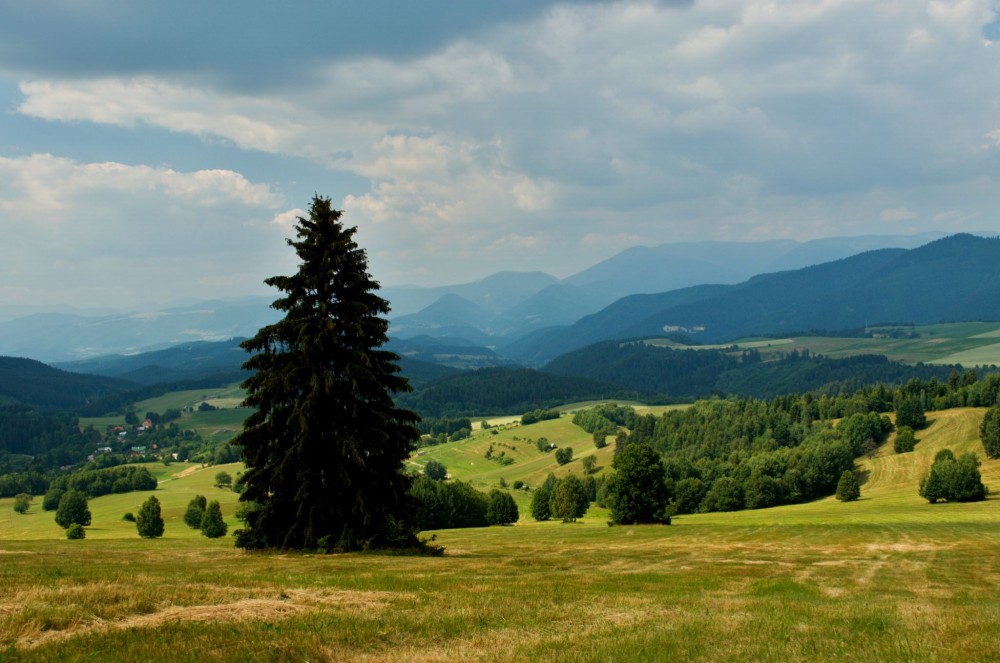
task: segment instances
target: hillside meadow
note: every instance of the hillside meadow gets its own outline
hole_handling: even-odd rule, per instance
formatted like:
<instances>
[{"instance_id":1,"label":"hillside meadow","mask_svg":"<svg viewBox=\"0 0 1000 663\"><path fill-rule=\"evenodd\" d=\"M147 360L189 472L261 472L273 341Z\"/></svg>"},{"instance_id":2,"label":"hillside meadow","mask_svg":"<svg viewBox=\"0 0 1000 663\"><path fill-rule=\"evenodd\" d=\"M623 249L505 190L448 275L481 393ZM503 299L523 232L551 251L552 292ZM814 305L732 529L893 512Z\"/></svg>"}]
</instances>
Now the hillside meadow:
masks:
<instances>
[{"instance_id":1,"label":"hillside meadow","mask_svg":"<svg viewBox=\"0 0 1000 663\"><path fill-rule=\"evenodd\" d=\"M914 453L892 455L891 440L872 458L861 460L862 500L847 504L831 499L758 511L680 516L672 526L607 527L605 514L592 513L576 524L520 522L514 526L426 533L447 549L443 558L376 555L247 554L233 549L231 539L207 540L179 522L183 507L196 492L220 500L231 527L235 495L210 486L217 468L162 467L158 494L167 515L166 536L144 541L119 516L147 494L102 497L90 501L95 520L84 541L67 541L37 500L26 516L11 515L11 500L0 500L0 573L6 590L0 596L0 659L14 661L252 660L411 661L661 661L665 660L854 661L992 661L1000 655L1000 499L971 504L928 504L917 495L917 481L939 448L982 451L977 432L982 410L933 412ZM543 477L549 469L527 453L512 466L492 468L479 454L480 436L433 449L463 477L489 485L498 469L506 479ZM566 434L561 421L498 432L493 440ZM984 481L1000 493L1000 460L982 465Z\"/></svg>"},{"instance_id":2,"label":"hillside meadow","mask_svg":"<svg viewBox=\"0 0 1000 663\"><path fill-rule=\"evenodd\" d=\"M965 322L929 325L870 328L871 337L803 336L769 338L757 337L736 340L730 343L718 345L686 346L667 339L651 339L645 342L659 347L702 349L725 349L735 347L741 350L754 349L764 356L807 350L812 353L834 358L841 358L865 354L883 355L892 360L912 364L920 363L946 365L960 364L966 367L1000 365L1000 322Z\"/></svg>"}]
</instances>

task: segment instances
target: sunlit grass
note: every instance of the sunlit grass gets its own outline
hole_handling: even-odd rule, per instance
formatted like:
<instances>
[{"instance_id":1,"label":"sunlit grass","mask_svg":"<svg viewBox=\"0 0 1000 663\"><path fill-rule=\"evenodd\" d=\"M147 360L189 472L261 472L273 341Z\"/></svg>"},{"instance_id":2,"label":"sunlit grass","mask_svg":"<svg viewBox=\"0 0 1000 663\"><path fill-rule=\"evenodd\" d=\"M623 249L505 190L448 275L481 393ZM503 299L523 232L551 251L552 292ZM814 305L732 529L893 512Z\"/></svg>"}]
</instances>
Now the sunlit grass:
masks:
<instances>
[{"instance_id":1,"label":"sunlit grass","mask_svg":"<svg viewBox=\"0 0 1000 663\"><path fill-rule=\"evenodd\" d=\"M146 541L130 530L68 542L46 513L46 536L19 537L0 527L0 658L7 660L133 661L137 660L526 661L992 661L1000 657L1000 505L996 499L974 504L928 504L916 495L916 481L937 449L947 446L957 451L977 448L976 427L982 411L957 410L934 414L914 453L898 456L886 448L858 465L866 477L860 502L842 503L832 499L760 511L678 517L672 526L609 527L597 513L576 524L522 522L514 526L426 533L447 549L443 558L372 555L245 554L232 548L230 539L210 541L169 522L165 539ZM207 495L217 468L208 468L165 482L156 494L179 510L196 491ZM985 483L1000 489L1000 461L983 462ZM103 497L90 504L109 516L123 506ZM562 421L541 429L557 434Z\"/></svg>"}]
</instances>

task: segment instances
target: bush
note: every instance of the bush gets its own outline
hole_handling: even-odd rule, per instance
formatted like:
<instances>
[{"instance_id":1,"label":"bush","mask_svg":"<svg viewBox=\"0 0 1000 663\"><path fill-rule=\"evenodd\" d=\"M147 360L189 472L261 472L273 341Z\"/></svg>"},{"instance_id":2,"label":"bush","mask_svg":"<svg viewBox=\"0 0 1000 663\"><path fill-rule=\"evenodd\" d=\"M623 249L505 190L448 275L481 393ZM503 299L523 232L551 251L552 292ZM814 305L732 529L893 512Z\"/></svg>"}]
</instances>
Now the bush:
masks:
<instances>
[{"instance_id":1,"label":"bush","mask_svg":"<svg viewBox=\"0 0 1000 663\"><path fill-rule=\"evenodd\" d=\"M65 529L74 524L78 524L82 526L89 526L91 523L91 513L89 510L86 496L81 492L77 490L70 490L63 495L59 502L55 517L55 522Z\"/></svg>"},{"instance_id":2,"label":"bush","mask_svg":"<svg viewBox=\"0 0 1000 663\"><path fill-rule=\"evenodd\" d=\"M135 522L136 518L132 512L127 512L123 515L122 520L124 521L131 522Z\"/></svg>"},{"instance_id":3,"label":"bush","mask_svg":"<svg viewBox=\"0 0 1000 663\"><path fill-rule=\"evenodd\" d=\"M227 532L228 527L223 518L221 511L221 507L218 501L211 501L207 506L204 511L200 526L201 531L203 535L209 538L218 538L224 536Z\"/></svg>"},{"instance_id":4,"label":"bush","mask_svg":"<svg viewBox=\"0 0 1000 663\"><path fill-rule=\"evenodd\" d=\"M981 479L978 459L974 453L968 452L956 459L950 449L943 449L937 454L929 472L921 480L919 486L919 495L933 504L940 500L952 502L965 502L983 500L987 494L987 490Z\"/></svg>"},{"instance_id":5,"label":"bush","mask_svg":"<svg viewBox=\"0 0 1000 663\"><path fill-rule=\"evenodd\" d=\"M159 500L154 496L150 496L141 507L136 522L137 530L140 536L146 538L157 538L163 535L164 531L164 522L161 513L161 506Z\"/></svg>"},{"instance_id":6,"label":"bush","mask_svg":"<svg viewBox=\"0 0 1000 663\"><path fill-rule=\"evenodd\" d=\"M14 499L13 510L19 514L23 514L27 512L30 506L32 500L32 496L25 493L18 493Z\"/></svg>"},{"instance_id":7,"label":"bush","mask_svg":"<svg viewBox=\"0 0 1000 663\"><path fill-rule=\"evenodd\" d=\"M57 509L65 490L60 488L52 487L45 494L43 498L42 508L46 511L53 511Z\"/></svg>"},{"instance_id":8,"label":"bush","mask_svg":"<svg viewBox=\"0 0 1000 663\"><path fill-rule=\"evenodd\" d=\"M215 481L214 485L218 488L231 488L233 482L232 477L229 473L225 471L220 471L215 476Z\"/></svg>"},{"instance_id":9,"label":"bush","mask_svg":"<svg viewBox=\"0 0 1000 663\"><path fill-rule=\"evenodd\" d=\"M896 454L912 452L915 448L916 440L913 429L907 426L900 426L897 431L893 445Z\"/></svg>"},{"instance_id":10,"label":"bush","mask_svg":"<svg viewBox=\"0 0 1000 663\"><path fill-rule=\"evenodd\" d=\"M512 485L513 489L518 490L522 489L524 486L524 482L521 480L515 480Z\"/></svg>"},{"instance_id":11,"label":"bush","mask_svg":"<svg viewBox=\"0 0 1000 663\"><path fill-rule=\"evenodd\" d=\"M844 502L855 501L860 498L860 488L856 478L854 472L850 470L844 470L842 473L837 485L836 494L837 499Z\"/></svg>"},{"instance_id":12,"label":"bush","mask_svg":"<svg viewBox=\"0 0 1000 663\"><path fill-rule=\"evenodd\" d=\"M84 527L78 523L73 523L67 528L66 535L67 539L72 540L78 540L86 538L86 533Z\"/></svg>"},{"instance_id":13,"label":"bush","mask_svg":"<svg viewBox=\"0 0 1000 663\"><path fill-rule=\"evenodd\" d=\"M429 478L436 481L441 481L446 479L447 475L447 469L445 465L439 461L434 459L429 459L425 465L424 470L424 474Z\"/></svg>"},{"instance_id":14,"label":"bush","mask_svg":"<svg viewBox=\"0 0 1000 663\"><path fill-rule=\"evenodd\" d=\"M573 451L572 447L563 447L555 450L555 459L559 465L564 465L572 461Z\"/></svg>"}]
</instances>

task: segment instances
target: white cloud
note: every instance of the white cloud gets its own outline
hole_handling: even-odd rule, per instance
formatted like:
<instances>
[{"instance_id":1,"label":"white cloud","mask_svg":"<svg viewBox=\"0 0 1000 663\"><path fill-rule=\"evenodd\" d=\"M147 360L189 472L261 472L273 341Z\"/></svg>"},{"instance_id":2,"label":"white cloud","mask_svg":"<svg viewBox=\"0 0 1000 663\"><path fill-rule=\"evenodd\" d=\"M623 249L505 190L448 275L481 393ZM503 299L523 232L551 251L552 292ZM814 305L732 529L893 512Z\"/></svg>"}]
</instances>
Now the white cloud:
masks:
<instances>
[{"instance_id":1,"label":"white cloud","mask_svg":"<svg viewBox=\"0 0 1000 663\"><path fill-rule=\"evenodd\" d=\"M916 214L910 210L904 207L882 209L878 217L884 222L890 222L890 223L910 220L916 217Z\"/></svg>"},{"instance_id":2,"label":"white cloud","mask_svg":"<svg viewBox=\"0 0 1000 663\"><path fill-rule=\"evenodd\" d=\"M266 185L252 183L237 172L218 170L179 172L171 169L118 163L81 163L44 153L23 157L0 157L0 230L8 239L0 245L0 288L29 283L37 289L32 299L90 304L132 304L139 300L165 301L198 293L215 297L231 290L232 278L242 279L247 290L255 290L270 268L284 264L280 232L266 223L282 200ZM213 290L211 284L224 277L230 280L228 288Z\"/></svg>"},{"instance_id":3,"label":"white cloud","mask_svg":"<svg viewBox=\"0 0 1000 663\"><path fill-rule=\"evenodd\" d=\"M153 126L266 153L310 159L368 182L342 194L343 205L390 282L407 279L433 265L447 265L459 280L501 269L538 269L523 254L552 249L547 268L564 271L608 255L628 238L667 239L801 237L868 232L873 210L885 222L929 223L940 209L994 209L997 195L980 181L995 171L1000 136L995 115L1000 99L994 81L1000 45L984 46L980 28L995 17L992 0L925 1L911 0L714 0L680 6L643 2L556 6L534 20L480 30L413 58L357 57L317 62L278 95L237 94L190 75L23 80L20 114L56 121L80 121L136 128ZM294 217L271 190L214 170L170 175L160 169L97 173L75 166L69 178L104 178L104 189L138 192L205 205L231 200L266 210L272 228L287 229ZM55 214L70 196L24 186L16 201ZM551 240L562 232L574 237L567 245ZM58 165L37 163L38 171Z\"/></svg>"}]
</instances>

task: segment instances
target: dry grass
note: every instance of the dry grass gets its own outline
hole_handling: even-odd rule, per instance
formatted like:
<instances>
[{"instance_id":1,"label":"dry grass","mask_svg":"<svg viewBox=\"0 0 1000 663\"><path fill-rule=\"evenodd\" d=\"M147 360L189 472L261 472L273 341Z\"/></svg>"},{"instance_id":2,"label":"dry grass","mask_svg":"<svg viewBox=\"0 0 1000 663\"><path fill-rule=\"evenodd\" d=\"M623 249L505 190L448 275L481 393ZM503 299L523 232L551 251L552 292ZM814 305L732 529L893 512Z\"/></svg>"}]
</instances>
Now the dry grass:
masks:
<instances>
[{"instance_id":1,"label":"dry grass","mask_svg":"<svg viewBox=\"0 0 1000 663\"><path fill-rule=\"evenodd\" d=\"M7 660L178 660L482 661L735 660L774 661L987 661L1000 659L1000 500L964 505L928 505L916 496L915 478L938 447L974 447L970 433L982 412L961 410L936 415L913 455L884 453L861 464L868 477L861 502L845 504L832 500L762 511L682 517L671 527L608 527L597 517L576 525L522 523L514 527L437 532L448 553L442 559L366 555L249 555L198 537L146 541L123 534L74 542L58 539L4 540L0 568L0 658ZM161 499L186 502L201 472L166 483ZM1000 460L982 466L987 481L1000 489Z\"/></svg>"}]
</instances>

